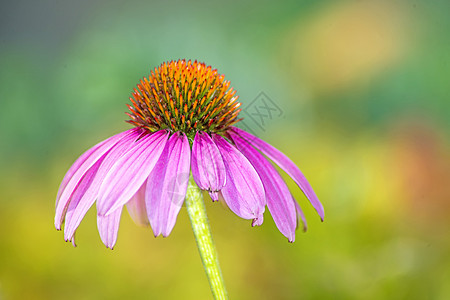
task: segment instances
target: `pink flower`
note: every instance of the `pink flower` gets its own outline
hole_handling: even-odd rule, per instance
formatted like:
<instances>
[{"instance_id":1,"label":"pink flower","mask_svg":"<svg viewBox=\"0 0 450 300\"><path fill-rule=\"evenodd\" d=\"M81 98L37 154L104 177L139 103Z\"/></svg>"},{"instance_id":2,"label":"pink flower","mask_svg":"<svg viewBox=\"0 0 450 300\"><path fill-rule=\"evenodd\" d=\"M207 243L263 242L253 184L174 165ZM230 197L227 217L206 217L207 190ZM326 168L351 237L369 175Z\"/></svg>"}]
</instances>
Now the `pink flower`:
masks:
<instances>
[{"instance_id":1,"label":"pink flower","mask_svg":"<svg viewBox=\"0 0 450 300\"><path fill-rule=\"evenodd\" d=\"M281 233L292 243L295 239L295 232L300 217L306 229L306 223L303 213L282 178L268 159L272 160L293 179L304 193L323 220L324 212L322 205L304 176L298 168L288 157L266 142L232 125L239 121L238 116L240 103L224 77L202 63L180 60L163 64L139 84L131 99L133 106L129 106L131 121L136 127L116 135L94 146L79 157L66 174L59 188L56 205L55 226L59 230L64 226L64 239L74 242L75 232L90 207L96 202L98 229L102 240L108 248L113 248L116 242L122 209L125 204L131 216L139 224L150 225L155 235L168 236L174 227L179 212L185 198L190 174L201 189L209 192L213 201L223 199L231 210L242 218L252 220L252 225L262 225L266 204Z\"/></svg>"}]
</instances>

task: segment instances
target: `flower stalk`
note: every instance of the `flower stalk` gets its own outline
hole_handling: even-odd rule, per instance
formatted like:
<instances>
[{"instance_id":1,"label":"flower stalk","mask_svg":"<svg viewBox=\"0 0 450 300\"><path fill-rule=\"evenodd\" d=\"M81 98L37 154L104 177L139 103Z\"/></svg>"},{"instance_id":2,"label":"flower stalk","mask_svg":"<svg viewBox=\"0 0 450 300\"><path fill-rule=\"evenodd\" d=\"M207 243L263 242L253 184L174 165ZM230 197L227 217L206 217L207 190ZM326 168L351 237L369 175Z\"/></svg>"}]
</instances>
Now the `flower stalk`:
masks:
<instances>
[{"instance_id":1,"label":"flower stalk","mask_svg":"<svg viewBox=\"0 0 450 300\"><path fill-rule=\"evenodd\" d=\"M194 181L192 176L190 176L185 202L185 203L190 220L205 271L207 275L213 295L216 300L228 299L223 278L221 272L219 264L218 257L212 237L209 225L203 198L201 191Z\"/></svg>"}]
</instances>

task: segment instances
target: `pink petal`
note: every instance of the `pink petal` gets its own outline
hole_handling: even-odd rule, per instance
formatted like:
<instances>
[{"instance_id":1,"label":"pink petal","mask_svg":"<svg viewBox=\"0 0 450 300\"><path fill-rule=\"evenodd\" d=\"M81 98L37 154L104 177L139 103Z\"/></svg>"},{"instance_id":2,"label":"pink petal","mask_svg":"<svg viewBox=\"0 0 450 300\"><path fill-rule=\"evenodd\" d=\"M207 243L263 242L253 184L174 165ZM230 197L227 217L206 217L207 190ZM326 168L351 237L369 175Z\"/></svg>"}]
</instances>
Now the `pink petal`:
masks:
<instances>
[{"instance_id":1,"label":"pink petal","mask_svg":"<svg viewBox=\"0 0 450 300\"><path fill-rule=\"evenodd\" d=\"M194 180L201 189L213 192L212 197L213 201L215 200L214 196L214 192L220 191L226 183L226 172L222 157L217 147L209 135L205 132L199 131L195 136L192 147L192 160L191 167Z\"/></svg>"},{"instance_id":2,"label":"pink petal","mask_svg":"<svg viewBox=\"0 0 450 300\"><path fill-rule=\"evenodd\" d=\"M61 192L57 201L55 217L55 227L60 230L67 209L75 189L77 188L86 172L96 163L119 141L124 137L135 131L135 129L130 129L130 130L120 133L95 146L90 150L89 150L74 164L76 168L71 168L68 173L73 173L68 180L66 180L67 174L60 188Z\"/></svg>"},{"instance_id":3,"label":"pink petal","mask_svg":"<svg viewBox=\"0 0 450 300\"><path fill-rule=\"evenodd\" d=\"M100 235L102 241L106 246L108 248L113 249L114 245L116 244L121 215L123 206L118 208L110 214L106 216L98 215L97 218L97 224Z\"/></svg>"},{"instance_id":4,"label":"pink petal","mask_svg":"<svg viewBox=\"0 0 450 300\"><path fill-rule=\"evenodd\" d=\"M106 215L114 211L118 208L126 204L142 185L152 170L159 158L167 141L168 132L163 130L150 134L146 135L136 142L131 149L115 162L111 168L103 181L99 191L99 198L97 202L97 210L99 215Z\"/></svg>"},{"instance_id":5,"label":"pink petal","mask_svg":"<svg viewBox=\"0 0 450 300\"><path fill-rule=\"evenodd\" d=\"M252 145L263 153L273 161L289 175L297 184L309 200L323 221L324 217L324 210L322 205L312 188L305 177L299 169L287 156L277 149L271 145L255 136L252 135L243 130L233 126L232 130L250 142Z\"/></svg>"},{"instance_id":6,"label":"pink petal","mask_svg":"<svg viewBox=\"0 0 450 300\"><path fill-rule=\"evenodd\" d=\"M225 166L227 174L227 181L221 192L225 201L231 210L239 216L245 219L260 219L254 221L254 225L259 225L262 221L263 214L265 207L265 199L264 188L256 171L243 154L222 137L213 133L213 140L216 144L222 156Z\"/></svg>"},{"instance_id":7,"label":"pink petal","mask_svg":"<svg viewBox=\"0 0 450 300\"><path fill-rule=\"evenodd\" d=\"M236 146L245 156L253 166L257 172L264 186L267 203L270 212L280 232L287 237L290 242L295 241L296 217L296 208L291 194L287 186L277 171L267 159L249 144L247 140L245 140L238 135L231 132L230 135Z\"/></svg>"},{"instance_id":8,"label":"pink petal","mask_svg":"<svg viewBox=\"0 0 450 300\"><path fill-rule=\"evenodd\" d=\"M56 206L57 206L61 195L66 186L69 181L73 176L75 173L91 154L93 153L106 142L106 140L96 144L96 145L85 152L74 162L65 175L60 185L57 195L56 202Z\"/></svg>"},{"instance_id":9,"label":"pink petal","mask_svg":"<svg viewBox=\"0 0 450 300\"><path fill-rule=\"evenodd\" d=\"M148 226L149 222L146 207L145 200L146 180L136 193L131 199L131 200L126 203L126 206L129 214L133 220L137 225L144 226Z\"/></svg>"},{"instance_id":10,"label":"pink petal","mask_svg":"<svg viewBox=\"0 0 450 300\"><path fill-rule=\"evenodd\" d=\"M157 164L151 173L147 181L146 198L147 211L151 226L155 236L162 234L165 237L169 235L175 224L177 216L185 198L188 184L190 169L190 147L188 139L184 134L177 132L172 135L166 145L166 147Z\"/></svg>"},{"instance_id":11,"label":"pink petal","mask_svg":"<svg viewBox=\"0 0 450 300\"><path fill-rule=\"evenodd\" d=\"M100 166L105 156L104 156L96 162L84 175L79 184L73 193L66 212L65 216L64 237L66 241L71 241L74 243L73 237L76 229L76 227L74 227L70 224L73 219L74 212L76 207L80 201L86 194L90 194L89 190L92 190L92 184L94 180Z\"/></svg>"},{"instance_id":12,"label":"pink petal","mask_svg":"<svg viewBox=\"0 0 450 300\"><path fill-rule=\"evenodd\" d=\"M88 189L84 191L80 197L73 196L66 213L66 218L64 231L66 240L71 240L76 230L87 212L97 198L99 189L104 179L116 161L121 157L131 148L142 133L142 130L136 130L123 138L106 154L94 176L92 183L89 185Z\"/></svg>"},{"instance_id":13,"label":"pink petal","mask_svg":"<svg viewBox=\"0 0 450 300\"><path fill-rule=\"evenodd\" d=\"M294 204L296 208L297 216L297 221L296 228L298 228L299 224L299 222L300 220L303 226L303 231L306 232L307 230L307 222L304 214L300 206L294 198Z\"/></svg>"}]
</instances>

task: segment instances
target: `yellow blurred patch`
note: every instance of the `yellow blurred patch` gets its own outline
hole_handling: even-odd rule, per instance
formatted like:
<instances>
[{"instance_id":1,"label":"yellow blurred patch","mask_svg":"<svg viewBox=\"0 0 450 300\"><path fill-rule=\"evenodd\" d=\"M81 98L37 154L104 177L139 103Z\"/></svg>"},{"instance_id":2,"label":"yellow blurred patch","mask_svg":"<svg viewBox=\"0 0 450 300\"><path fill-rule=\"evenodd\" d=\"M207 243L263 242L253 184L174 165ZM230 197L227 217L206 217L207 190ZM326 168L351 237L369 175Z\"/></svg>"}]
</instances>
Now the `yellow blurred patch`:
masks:
<instances>
[{"instance_id":1,"label":"yellow blurred patch","mask_svg":"<svg viewBox=\"0 0 450 300\"><path fill-rule=\"evenodd\" d=\"M284 39L283 51L286 58L286 64L292 79L297 82L303 82L313 95L333 93L356 85L360 85L375 75L401 60L406 54L410 41L408 37L408 27L410 17L407 8L403 4L383 1L345 1L325 8L312 15L307 19L299 19Z\"/></svg>"}]
</instances>

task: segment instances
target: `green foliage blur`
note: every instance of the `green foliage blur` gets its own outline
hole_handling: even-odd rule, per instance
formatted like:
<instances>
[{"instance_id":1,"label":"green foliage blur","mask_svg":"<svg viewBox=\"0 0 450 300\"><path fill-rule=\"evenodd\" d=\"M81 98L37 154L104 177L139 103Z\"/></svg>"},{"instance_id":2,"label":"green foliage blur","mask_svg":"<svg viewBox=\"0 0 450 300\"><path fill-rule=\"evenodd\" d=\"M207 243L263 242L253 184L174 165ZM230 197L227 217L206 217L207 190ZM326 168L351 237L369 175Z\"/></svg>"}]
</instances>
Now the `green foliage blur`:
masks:
<instances>
[{"instance_id":1,"label":"green foliage blur","mask_svg":"<svg viewBox=\"0 0 450 300\"><path fill-rule=\"evenodd\" d=\"M291 244L278 231L267 210L263 226L254 228L222 206L205 197L208 213L230 299L450 299L450 184L450 32L450 1L252 1L86 1L20 0L0 3L0 299L210 299L211 295L184 207L180 213L174 232L167 238L154 238L151 229L136 226L125 212L122 217L118 241L114 250L105 249L98 235L93 207L77 231L77 248L72 247L53 226L54 202L59 184L72 162L84 151L99 141L128 128L125 104L139 80L162 62L178 58L197 59L218 69L238 92L243 109L244 125L291 157L306 175L325 207L326 217L323 224L298 188L285 176L293 194L305 211L309 227L306 233L298 231L295 243ZM265 118L263 123L251 117L250 110L260 92L264 92L282 112Z\"/></svg>"}]
</instances>

